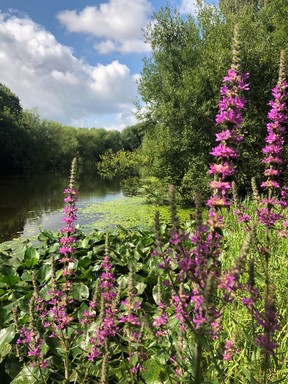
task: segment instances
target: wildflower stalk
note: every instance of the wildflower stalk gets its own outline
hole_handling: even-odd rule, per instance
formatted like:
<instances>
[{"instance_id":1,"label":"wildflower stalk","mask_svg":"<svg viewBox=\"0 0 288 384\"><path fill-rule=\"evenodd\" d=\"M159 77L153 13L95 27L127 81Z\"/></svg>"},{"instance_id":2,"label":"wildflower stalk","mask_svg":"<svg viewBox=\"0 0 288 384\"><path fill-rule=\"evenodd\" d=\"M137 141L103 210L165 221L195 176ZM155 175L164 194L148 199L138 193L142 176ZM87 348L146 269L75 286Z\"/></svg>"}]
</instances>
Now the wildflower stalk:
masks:
<instances>
[{"instance_id":1,"label":"wildflower stalk","mask_svg":"<svg viewBox=\"0 0 288 384\"><path fill-rule=\"evenodd\" d=\"M170 243L171 249L162 252L159 227L159 217L156 215L156 241L157 249L154 253L162 260L158 267L163 269L169 279L168 285L171 293L171 307L175 312L175 316L179 323L179 330L184 333L189 330L196 336L196 354L194 358L193 383L202 383L203 375L203 357L205 341L217 339L220 326L220 319L223 308L219 309L215 293L219 287L229 299L242 270L240 259L231 273L221 276L220 255L221 251L223 222L220 214L222 208L228 208L231 204L228 198L231 191L231 178L235 171L234 160L238 158L238 143L243 139L239 129L243 121L241 113L246 101L240 95L241 91L248 90L248 85L244 83L248 75L239 73L239 48L238 29L235 27L233 42L233 58L231 68L223 79L224 85L221 89L221 99L219 103L219 112L216 118L216 123L220 128L220 132L216 134L216 141L220 143L210 152L215 158L215 164L210 165L210 172L215 178L210 184L213 193L207 203L209 210L209 218L207 224L203 224L200 210L197 206L195 231L191 234L181 230L177 216L175 201L175 192L172 185L169 190L172 225ZM159 329L158 333L162 336L164 326L169 327L169 323L163 303L158 303L160 315L154 319L154 325ZM178 263L179 273L175 275L173 267L174 262ZM190 286L185 292L185 284ZM180 335L178 341L182 342ZM217 361L215 365L218 371ZM180 353L182 348L178 348Z\"/></svg>"},{"instance_id":2,"label":"wildflower stalk","mask_svg":"<svg viewBox=\"0 0 288 384\"><path fill-rule=\"evenodd\" d=\"M266 145L263 149L264 158L263 162L265 165L264 176L266 179L260 186L267 191L267 197L262 200L258 213L259 219L266 229L266 248L260 252L264 258L264 314L266 322L264 324L264 334L256 339L258 344L263 350L263 370L264 382L266 382L266 378L270 363L269 364L270 356L277 346L273 341L273 333L278 328L276 312L274 301L271 297L270 267L269 263L271 255L271 237L276 225L284 217L279 211L281 203L277 196L280 188L279 177L282 173L281 166L283 162L284 136L286 133L286 127L288 119L288 108L287 104L288 98L288 84L285 79L285 53L281 50L280 57L279 74L277 86L272 90L273 98L270 102L271 109L268 115L270 121L267 125L267 130Z\"/></svg>"},{"instance_id":3,"label":"wildflower stalk","mask_svg":"<svg viewBox=\"0 0 288 384\"><path fill-rule=\"evenodd\" d=\"M109 358L109 354L107 350L107 340L105 346L106 352L103 357L102 362L101 369L101 373L100 384L107 384L108 382L108 370Z\"/></svg>"}]
</instances>

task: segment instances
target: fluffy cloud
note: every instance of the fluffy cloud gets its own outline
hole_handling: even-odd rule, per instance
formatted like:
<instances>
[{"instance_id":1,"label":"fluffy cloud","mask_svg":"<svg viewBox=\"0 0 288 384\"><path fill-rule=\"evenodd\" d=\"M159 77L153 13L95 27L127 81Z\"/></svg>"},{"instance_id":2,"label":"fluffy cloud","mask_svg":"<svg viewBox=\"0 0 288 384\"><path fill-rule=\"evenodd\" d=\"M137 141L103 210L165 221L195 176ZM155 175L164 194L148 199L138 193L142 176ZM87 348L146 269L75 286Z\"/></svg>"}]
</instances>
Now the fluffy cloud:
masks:
<instances>
[{"instance_id":1,"label":"fluffy cloud","mask_svg":"<svg viewBox=\"0 0 288 384\"><path fill-rule=\"evenodd\" d=\"M136 75L132 75L128 67L116 60L106 65L99 64L92 66L74 56L71 49L58 43L52 34L26 17L18 17L12 14L0 14L0 64L1 82L8 86L20 99L24 108L36 108L42 118L52 119L68 125L76 122L95 127L104 126L102 122L114 118L121 124L120 114L131 116L131 111L137 92Z\"/></svg>"},{"instance_id":2,"label":"fluffy cloud","mask_svg":"<svg viewBox=\"0 0 288 384\"><path fill-rule=\"evenodd\" d=\"M117 51L124 53L135 52L145 52L149 50L149 46L143 42L143 29L147 25L147 20L152 11L152 5L146 0L109 0L109 2L100 4L99 7L89 6L78 12L74 10L66 10L58 14L58 20L66 27L69 32L83 33L92 35L101 40L95 44L95 48L101 53L107 53Z\"/></svg>"},{"instance_id":3,"label":"fluffy cloud","mask_svg":"<svg viewBox=\"0 0 288 384\"><path fill-rule=\"evenodd\" d=\"M218 0L182 0L180 6L180 12L183 14L190 14L196 16L198 15L199 11L199 9L206 7L213 7L213 4L218 3Z\"/></svg>"},{"instance_id":4,"label":"fluffy cloud","mask_svg":"<svg viewBox=\"0 0 288 384\"><path fill-rule=\"evenodd\" d=\"M197 0L182 0L180 7L180 12L186 14L198 15L197 14Z\"/></svg>"}]
</instances>

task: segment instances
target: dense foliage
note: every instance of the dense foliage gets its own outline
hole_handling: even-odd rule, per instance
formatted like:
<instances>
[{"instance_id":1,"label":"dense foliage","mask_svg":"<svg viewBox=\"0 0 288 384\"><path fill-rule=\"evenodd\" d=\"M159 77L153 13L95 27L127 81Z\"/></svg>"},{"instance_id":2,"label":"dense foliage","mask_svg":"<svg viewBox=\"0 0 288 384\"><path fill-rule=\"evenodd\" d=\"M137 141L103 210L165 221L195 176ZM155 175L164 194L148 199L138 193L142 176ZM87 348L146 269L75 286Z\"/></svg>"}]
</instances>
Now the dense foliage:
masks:
<instances>
[{"instance_id":1,"label":"dense foliage","mask_svg":"<svg viewBox=\"0 0 288 384\"><path fill-rule=\"evenodd\" d=\"M107 231L95 230L87 235L78 228L74 234L73 257L66 265L71 273L68 278L71 283L69 290L64 291L68 281L63 272L63 233L41 232L37 246L29 241L16 241L1 245L0 281L1 286L0 331L1 383L32 384L75 382L88 383L95 381L103 383L198 383L202 382L214 384L287 382L287 375L285 359L287 355L287 267L287 241L279 239L275 232L269 243L274 252L270 260L272 268L268 278L273 282L274 301L277 305L281 330L277 332L275 342L278 346L277 352L270 357L264 380L261 348L255 346L254 340L261 332L261 328L242 302L243 297L248 297L247 288L252 279L260 294L263 281L262 256L257 251L256 232L259 243L266 243L266 235L261 226L255 231L251 242L232 211L223 215L225 226L221 258L221 271L229 271L239 264L235 260L241 260L241 288L228 290L222 299L212 286L209 292L211 303L216 302L221 311L221 326L215 340L209 336L209 328L199 337L197 329L190 328L193 322L186 328L183 322L183 314L193 312L192 301L182 313L177 297L185 303L194 285L183 275L181 285L179 279L181 268L176 261L183 250L188 255L193 249L193 235L196 222L192 221L188 227L181 226L181 243L175 235L175 228L171 233L171 226L160 225L158 235L148 230L118 228ZM105 280L113 297L113 318L105 316L110 334L106 338L105 348L98 345L93 337L103 317L103 299L105 295ZM197 368L197 346L202 345L202 380L194 381ZM56 311L55 297L60 301L54 318L43 317L45 309L51 312ZM245 205L249 214L253 215L255 204L248 200ZM61 292L67 293L70 298L63 309L63 298ZM167 257L175 257L170 271ZM256 309L263 313L260 298ZM63 326L63 335L56 332ZM105 306L107 311L109 303L107 298ZM171 278L173 285L166 285ZM109 263L103 263L108 256Z\"/></svg>"},{"instance_id":2,"label":"dense foliage","mask_svg":"<svg viewBox=\"0 0 288 384\"><path fill-rule=\"evenodd\" d=\"M149 158L146 168L150 175L173 182L181 193L191 198L199 192L207 191L207 164L212 160L209 151L214 141L213 127L221 81L230 60L230 44L233 28L236 22L239 26L241 47L242 71L251 73L250 80L251 90L247 97L247 105L243 130L247 138L240 147L241 155L237 163L236 179L241 192L250 190L250 181L252 176L259 179L262 172L261 157L261 149L264 143L266 120L270 91L277 78L277 59L280 49L287 49L287 25L285 16L288 8L285 1L224 0L219 2L219 7L206 5L200 0L197 18L184 16L167 6L154 14L153 20L145 32L146 40L151 44L152 54L145 59L138 90L146 107L139 105L139 116L151 122L151 127L144 139L143 151ZM284 160L287 162L287 152Z\"/></svg>"},{"instance_id":3,"label":"dense foliage","mask_svg":"<svg viewBox=\"0 0 288 384\"><path fill-rule=\"evenodd\" d=\"M77 155L82 166L86 168L96 168L96 164L99 160L101 155L109 151L113 153L121 149L133 150L140 146L146 127L143 123L133 126L127 127L121 132L115 130L109 131L102 128L76 128L62 125L56 122L48 120L41 120L37 113L22 109L19 98L14 94L4 85L0 83L0 144L1 148L0 157L0 174L16 174L28 170L38 171L41 170L65 170L69 169L72 159Z\"/></svg>"}]
</instances>

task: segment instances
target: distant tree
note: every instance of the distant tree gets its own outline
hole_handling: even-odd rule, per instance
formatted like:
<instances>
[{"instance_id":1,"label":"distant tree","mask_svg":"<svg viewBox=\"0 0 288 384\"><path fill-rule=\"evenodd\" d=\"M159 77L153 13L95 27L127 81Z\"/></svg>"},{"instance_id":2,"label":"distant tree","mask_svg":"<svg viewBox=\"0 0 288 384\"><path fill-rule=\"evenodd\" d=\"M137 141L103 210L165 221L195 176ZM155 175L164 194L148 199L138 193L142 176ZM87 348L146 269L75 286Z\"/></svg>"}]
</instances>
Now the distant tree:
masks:
<instances>
[{"instance_id":1,"label":"distant tree","mask_svg":"<svg viewBox=\"0 0 288 384\"><path fill-rule=\"evenodd\" d=\"M61 170L69 169L73 158L77 155L77 151L78 143L76 137L76 129L72 127L67 127L60 124L60 123L45 119L42 121L41 130L41 140L39 144L43 151L45 155L44 159L45 163L44 166L46 169L50 169L55 168Z\"/></svg>"},{"instance_id":2,"label":"distant tree","mask_svg":"<svg viewBox=\"0 0 288 384\"><path fill-rule=\"evenodd\" d=\"M13 115L19 115L22 111L22 109L19 98L6 86L4 84L0 83L0 114L5 113L9 113Z\"/></svg>"},{"instance_id":3,"label":"distant tree","mask_svg":"<svg viewBox=\"0 0 288 384\"><path fill-rule=\"evenodd\" d=\"M107 151L117 152L117 151L121 149L121 135L119 131L115 130L110 130L106 131L104 143L103 148L103 153Z\"/></svg>"},{"instance_id":4,"label":"distant tree","mask_svg":"<svg viewBox=\"0 0 288 384\"><path fill-rule=\"evenodd\" d=\"M142 122L131 126L129 126L125 128L121 131L121 144L124 150L127 151L132 151L140 147L143 140L143 138L145 134L149 128L147 123L146 122Z\"/></svg>"},{"instance_id":5,"label":"distant tree","mask_svg":"<svg viewBox=\"0 0 288 384\"><path fill-rule=\"evenodd\" d=\"M108 152L100 156L100 161L97 165L97 169L99 173L102 177L111 178L115 176L118 176L125 179L132 177L139 176L139 171L140 167L144 160L141 154L137 151L131 152L126 152L122 150L115 153Z\"/></svg>"}]
</instances>

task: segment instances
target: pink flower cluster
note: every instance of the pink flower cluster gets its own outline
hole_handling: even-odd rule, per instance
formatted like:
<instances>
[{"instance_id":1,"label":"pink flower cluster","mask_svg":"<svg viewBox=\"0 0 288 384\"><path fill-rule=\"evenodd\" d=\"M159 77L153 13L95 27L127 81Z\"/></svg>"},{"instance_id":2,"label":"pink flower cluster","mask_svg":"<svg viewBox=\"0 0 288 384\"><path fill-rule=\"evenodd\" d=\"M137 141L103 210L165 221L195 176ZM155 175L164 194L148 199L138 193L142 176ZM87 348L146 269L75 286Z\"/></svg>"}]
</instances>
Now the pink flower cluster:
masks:
<instances>
[{"instance_id":1,"label":"pink flower cluster","mask_svg":"<svg viewBox=\"0 0 288 384\"><path fill-rule=\"evenodd\" d=\"M30 367L38 367L42 369L46 368L48 363L48 359L45 359L42 351L43 339L37 332L32 329L29 329L23 326L20 330L20 335L16 342L19 345L21 345L27 348L27 355L30 359Z\"/></svg>"},{"instance_id":2,"label":"pink flower cluster","mask_svg":"<svg viewBox=\"0 0 288 384\"><path fill-rule=\"evenodd\" d=\"M209 184L213 192L207 204L212 210L218 207L228 207L230 203L227 198L227 195L231 189L230 181L226 179L234 174L235 170L233 161L238 157L237 144L243 140L243 138L239 131L241 125L243 121L241 113L245 105L245 99L239 96L240 92L249 88L245 81L248 77L248 74L238 74L235 69L230 69L227 76L223 79L224 84L221 88L220 92L222 97L219 103L219 111L216 117L216 124L222 128L222 131L216 134L216 140L219 144L209 153L216 158L216 163L210 165L209 173L214 175L214 180Z\"/></svg>"},{"instance_id":3,"label":"pink flower cluster","mask_svg":"<svg viewBox=\"0 0 288 384\"><path fill-rule=\"evenodd\" d=\"M208 227L204 225L200 225L194 233L190 234L183 232L173 232L170 239L171 249L165 252L154 252L154 254L162 258L161 263L162 268L171 276L171 272L172 264L177 263L179 270L177 278L173 283L170 279L170 284L165 281L166 285L172 287L175 283L178 287L183 281L183 287L178 290L171 289L170 300L168 309L162 299L158 304L159 312L154 319L154 326L157 330L157 335L162 336L166 336L169 325L168 312L174 313L175 317L178 321L180 332L185 333L189 322L200 335L208 334L217 339L217 334L219 330L219 319L221 314L213 301L208 303L207 296L210 286L211 281L218 281L219 275L219 268L218 253L221 237L219 234L210 232ZM185 281L194 287L191 291L185 289Z\"/></svg>"},{"instance_id":4,"label":"pink flower cluster","mask_svg":"<svg viewBox=\"0 0 288 384\"><path fill-rule=\"evenodd\" d=\"M266 145L263 149L265 169L264 172L265 181L262 182L261 187L267 190L268 196L269 197L263 200L263 205L258 212L258 216L261 223L268 228L273 228L277 222L283 219L283 215L278 212L277 211L280 206L285 207L286 203L286 191L285 186L281 192L281 199L276 198L275 195L280 188L279 177L282 171L281 166L283 162L284 136L286 133L286 126L288 119L288 109L287 105L288 97L288 83L285 81L280 81L272 92L274 98L270 102L271 109L268 114L270 121L267 125L267 130Z\"/></svg>"},{"instance_id":5,"label":"pink flower cluster","mask_svg":"<svg viewBox=\"0 0 288 384\"><path fill-rule=\"evenodd\" d=\"M278 346L274 339L274 332L280 329L278 319L278 315L275 307L271 304L269 299L266 301L264 311L260 312L257 308L256 304L261 298L261 296L256 288L248 286L249 297L243 297L242 301L253 318L262 329L264 333L260 333L255 339L255 345L263 349L267 353L273 355L274 351Z\"/></svg>"},{"instance_id":6,"label":"pink flower cluster","mask_svg":"<svg viewBox=\"0 0 288 384\"><path fill-rule=\"evenodd\" d=\"M75 188L70 188L65 189L64 192L65 196L64 201L66 205L64 209L64 216L62 220L66 225L59 231L62 233L62 237L60 239L60 246L59 251L62 256L59 260L59 262L63 263L63 269L62 274L67 276L72 273L68 268L69 263L74 261L73 256L75 249L76 238L73 236L75 233L75 222L77 218L76 211L77 213L76 203L78 200L78 193Z\"/></svg>"},{"instance_id":7,"label":"pink flower cluster","mask_svg":"<svg viewBox=\"0 0 288 384\"><path fill-rule=\"evenodd\" d=\"M107 339L116 336L119 329L118 322L118 311L114 304L114 300L116 295L115 290L115 278L112 272L112 265L109 260L109 256L106 254L101 264L103 271L101 275L101 294L102 312L100 316L99 322L96 328L93 336L89 339L90 349L88 355L88 359L92 362L98 357L102 355L102 350L105 346ZM89 326L95 319L96 314L95 307L95 302L90 302L90 310L83 313L81 322L87 326Z\"/></svg>"}]
</instances>

